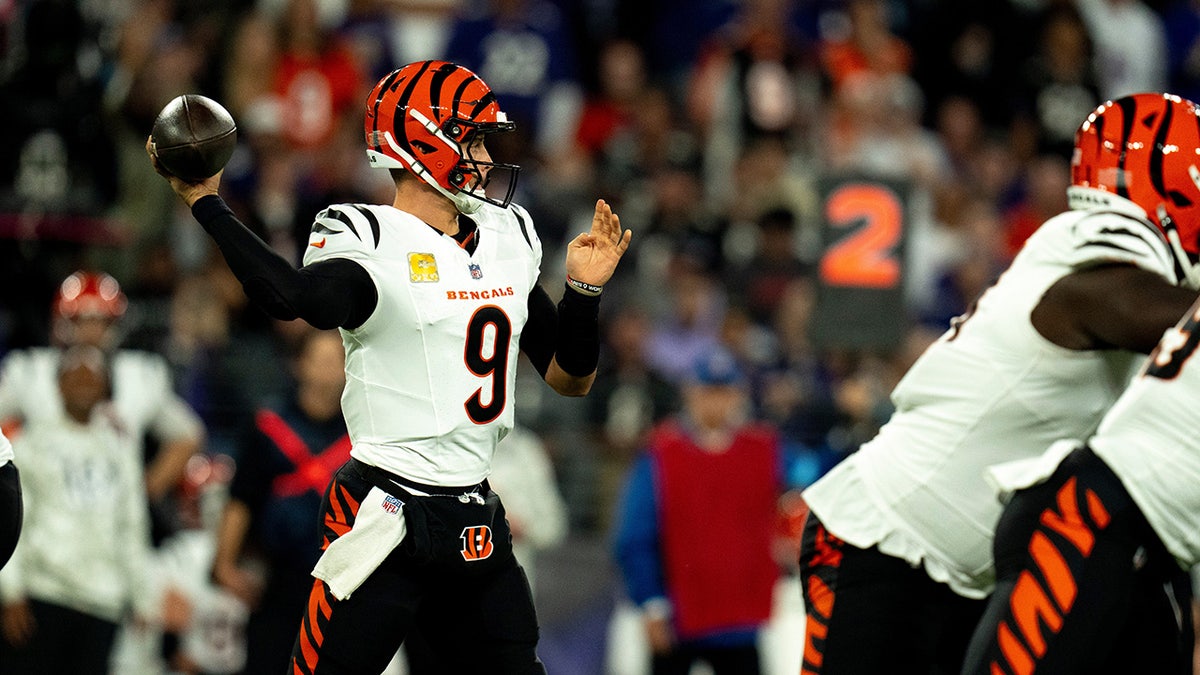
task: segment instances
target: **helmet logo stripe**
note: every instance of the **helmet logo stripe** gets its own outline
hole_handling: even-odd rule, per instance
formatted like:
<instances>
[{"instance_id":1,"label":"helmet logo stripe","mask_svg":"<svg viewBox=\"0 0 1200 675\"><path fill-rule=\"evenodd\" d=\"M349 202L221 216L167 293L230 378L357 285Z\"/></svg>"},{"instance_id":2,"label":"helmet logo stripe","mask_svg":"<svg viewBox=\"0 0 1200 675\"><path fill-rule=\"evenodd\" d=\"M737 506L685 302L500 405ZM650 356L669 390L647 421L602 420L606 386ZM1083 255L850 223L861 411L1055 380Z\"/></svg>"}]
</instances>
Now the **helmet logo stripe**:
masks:
<instances>
[{"instance_id":1,"label":"helmet logo stripe","mask_svg":"<svg viewBox=\"0 0 1200 675\"><path fill-rule=\"evenodd\" d=\"M1166 105L1159 126L1154 137L1154 151L1150 153L1149 174L1151 184L1160 196L1167 197L1167 191L1164 180L1164 172L1163 168L1165 148L1169 131L1173 120L1173 108Z\"/></svg>"},{"instance_id":2,"label":"helmet logo stripe","mask_svg":"<svg viewBox=\"0 0 1200 675\"><path fill-rule=\"evenodd\" d=\"M1128 142L1132 133L1137 104L1132 98L1122 98L1115 102L1122 109L1122 132L1119 147L1118 171L1116 178L1116 191L1119 196L1129 199L1129 192L1125 168L1128 155Z\"/></svg>"}]
</instances>

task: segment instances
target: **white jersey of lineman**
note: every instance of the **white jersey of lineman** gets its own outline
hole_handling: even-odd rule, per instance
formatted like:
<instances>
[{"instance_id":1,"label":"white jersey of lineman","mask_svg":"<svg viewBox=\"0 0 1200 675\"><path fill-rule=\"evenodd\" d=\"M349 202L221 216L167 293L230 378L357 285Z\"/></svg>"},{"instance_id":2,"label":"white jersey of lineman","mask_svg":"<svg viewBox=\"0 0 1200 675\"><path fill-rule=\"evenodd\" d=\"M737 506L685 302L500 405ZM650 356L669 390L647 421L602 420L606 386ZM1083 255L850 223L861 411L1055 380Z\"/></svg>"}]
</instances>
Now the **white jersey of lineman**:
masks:
<instances>
[{"instance_id":1,"label":"white jersey of lineman","mask_svg":"<svg viewBox=\"0 0 1200 675\"><path fill-rule=\"evenodd\" d=\"M0 434L0 466L2 466L6 463L14 460L14 454L11 443L1 432Z\"/></svg>"},{"instance_id":2,"label":"white jersey of lineman","mask_svg":"<svg viewBox=\"0 0 1200 675\"><path fill-rule=\"evenodd\" d=\"M927 349L892 392L895 413L878 435L804 492L805 500L833 534L860 548L878 545L880 551L924 566L931 578L949 584L959 595L985 597L994 583L990 540L1002 507L982 474L990 464L1039 455L1058 438L1087 438L1126 385L1141 356L1125 351L1071 351L1048 342L1032 325L1029 315L1047 289L1065 275L1086 267L1115 262L1133 264L1179 283L1174 258L1161 232L1141 217L1099 210L1066 212L1047 221L1029 240L1002 277L980 297L975 310Z\"/></svg>"},{"instance_id":3,"label":"white jersey of lineman","mask_svg":"<svg viewBox=\"0 0 1200 675\"><path fill-rule=\"evenodd\" d=\"M192 409L174 392L168 363L161 355L134 350L116 350L110 362L114 409L130 436L138 440L147 432L161 441L199 438L203 431L202 423ZM48 419L59 419L65 414L58 382L59 350L52 348L33 348L15 351L6 356L0 369L0 420L19 419L29 424Z\"/></svg>"},{"instance_id":4,"label":"white jersey of lineman","mask_svg":"<svg viewBox=\"0 0 1200 675\"><path fill-rule=\"evenodd\" d=\"M1124 486L1165 545L1185 569L1200 563L1200 472L1200 439L1189 422L1200 408L1200 365L1195 357L1200 340L1200 305L1199 301L1177 327L1168 330L1146 366L1106 416L1089 444L1122 481Z\"/></svg>"},{"instance_id":5,"label":"white jersey of lineman","mask_svg":"<svg viewBox=\"0 0 1200 675\"><path fill-rule=\"evenodd\" d=\"M303 264L343 257L361 264L375 282L379 300L373 313L359 328L341 331L346 352L346 385L341 402L355 458L415 481L433 485L469 486L487 478L496 443L512 428L514 384L520 335L528 317L527 298L537 282L542 250L527 213L515 205L503 210L487 204L471 217L478 226L478 243L474 254L416 217L387 205L334 205L317 215Z\"/></svg>"}]
</instances>

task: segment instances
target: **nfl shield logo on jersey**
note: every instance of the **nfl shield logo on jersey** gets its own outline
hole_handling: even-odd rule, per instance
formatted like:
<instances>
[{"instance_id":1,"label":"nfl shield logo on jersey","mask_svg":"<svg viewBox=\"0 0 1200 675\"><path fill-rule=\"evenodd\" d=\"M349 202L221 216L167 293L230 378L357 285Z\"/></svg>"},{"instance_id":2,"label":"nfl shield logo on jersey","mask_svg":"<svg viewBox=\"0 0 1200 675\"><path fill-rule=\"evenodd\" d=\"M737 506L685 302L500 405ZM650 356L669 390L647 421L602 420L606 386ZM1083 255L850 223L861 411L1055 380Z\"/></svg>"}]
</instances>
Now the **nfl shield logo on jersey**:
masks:
<instances>
[{"instance_id":1,"label":"nfl shield logo on jersey","mask_svg":"<svg viewBox=\"0 0 1200 675\"><path fill-rule=\"evenodd\" d=\"M480 265L476 263L470 263L469 268L472 279L481 279L483 275Z\"/></svg>"}]
</instances>

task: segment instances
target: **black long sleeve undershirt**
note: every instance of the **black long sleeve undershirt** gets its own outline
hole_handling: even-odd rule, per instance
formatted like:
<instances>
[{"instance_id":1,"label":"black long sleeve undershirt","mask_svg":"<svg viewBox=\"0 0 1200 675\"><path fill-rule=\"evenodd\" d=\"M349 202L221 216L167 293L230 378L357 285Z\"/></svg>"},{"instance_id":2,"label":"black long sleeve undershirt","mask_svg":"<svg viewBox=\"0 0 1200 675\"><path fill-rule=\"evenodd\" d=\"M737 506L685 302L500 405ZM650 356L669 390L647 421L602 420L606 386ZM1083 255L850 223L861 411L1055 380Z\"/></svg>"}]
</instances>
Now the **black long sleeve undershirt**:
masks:
<instances>
[{"instance_id":1,"label":"black long sleeve undershirt","mask_svg":"<svg viewBox=\"0 0 1200 675\"><path fill-rule=\"evenodd\" d=\"M565 373L578 377L584 377L596 370L599 353L599 336L598 319L600 296L586 296L567 286L556 310L552 300L541 287L537 286L529 296L528 305L529 317L521 337L520 346L540 374L545 378L552 356Z\"/></svg>"},{"instance_id":2,"label":"black long sleeve undershirt","mask_svg":"<svg viewBox=\"0 0 1200 675\"><path fill-rule=\"evenodd\" d=\"M302 319L319 329L345 328L350 329L360 326L373 312L378 300L374 282L364 268L349 259L333 259L312 264L298 270L241 223L219 196L211 195L197 200L192 207L193 216L216 242L231 270L240 281L247 296L272 317L283 320Z\"/></svg>"},{"instance_id":3,"label":"black long sleeve undershirt","mask_svg":"<svg viewBox=\"0 0 1200 675\"><path fill-rule=\"evenodd\" d=\"M378 302L378 293L373 280L363 267L352 260L339 258L319 262L297 269L241 223L219 196L211 195L196 201L192 208L193 216L216 242L231 270L240 281L247 296L271 316L283 320L302 319L319 329L356 328L370 317ZM552 358L570 375L584 377L596 370L599 351L598 311L599 297L584 296L568 286L557 308L541 286L535 286L527 299L529 318L521 336L520 347L544 378Z\"/></svg>"}]
</instances>

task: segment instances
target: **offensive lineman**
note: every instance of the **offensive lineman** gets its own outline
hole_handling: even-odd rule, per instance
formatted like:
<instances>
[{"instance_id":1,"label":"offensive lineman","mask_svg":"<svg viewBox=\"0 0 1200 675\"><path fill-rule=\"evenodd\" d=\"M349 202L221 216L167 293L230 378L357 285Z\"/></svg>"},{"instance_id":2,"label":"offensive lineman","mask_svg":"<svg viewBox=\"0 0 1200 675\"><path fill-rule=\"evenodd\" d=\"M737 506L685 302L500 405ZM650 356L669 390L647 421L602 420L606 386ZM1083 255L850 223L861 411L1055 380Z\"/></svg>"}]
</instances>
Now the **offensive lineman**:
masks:
<instances>
[{"instance_id":1,"label":"offensive lineman","mask_svg":"<svg viewBox=\"0 0 1200 675\"><path fill-rule=\"evenodd\" d=\"M526 211L510 202L518 166L493 163L484 144L487 135L513 129L488 86L471 71L446 61L412 63L384 77L367 97L365 129L370 164L389 169L397 187L393 205L333 205L317 215L302 268L298 271L240 224L217 194L220 174L192 185L163 173L218 245L249 297L278 319L302 318L317 328L340 328L346 350L346 388L341 402L353 444L350 461L335 475L323 503L324 553L313 573L317 576L288 671L299 673L379 673L410 630L418 626L444 660L442 672L467 672L483 666L491 673L543 673L535 652L538 630L528 583L514 557L502 506L486 481L495 444L513 425L512 395L518 348L524 351L552 389L563 395L585 395L594 379L598 355L597 313L602 286L612 275L631 238L607 204L598 200L590 232L576 237L567 247L567 287L557 308L537 283L542 247ZM494 172L509 172L508 192L502 200L484 193Z\"/></svg>"},{"instance_id":2,"label":"offensive lineman","mask_svg":"<svg viewBox=\"0 0 1200 675\"><path fill-rule=\"evenodd\" d=\"M1069 198L1072 210L1048 220L1030 239L1002 277L913 366L891 395L897 411L876 437L803 493L810 510L799 559L808 615L804 674L956 673L994 580L990 541L1001 507L982 475L990 464L1039 455L1058 438L1086 438L1126 385L1134 365L1193 302L1200 283L1200 170L1200 121L1195 103L1165 94L1139 94L1106 103L1091 114L1077 132Z\"/></svg>"},{"instance_id":3,"label":"offensive lineman","mask_svg":"<svg viewBox=\"0 0 1200 675\"><path fill-rule=\"evenodd\" d=\"M1006 493L1017 490L1004 510L994 537L998 584L971 642L963 672L967 675L1013 672L1053 675L1111 673L1191 673L1190 663L1179 664L1173 653L1192 644L1176 645L1174 633L1149 633L1131 608L1137 598L1200 562L1200 445L1189 422L1200 407L1200 366L1193 357L1200 342L1200 301L1166 334L1140 374L1106 415L1095 435L1085 443L1071 439L1054 444L1043 456L992 468L991 480ZM1190 611L1186 604L1166 610Z\"/></svg>"}]
</instances>

